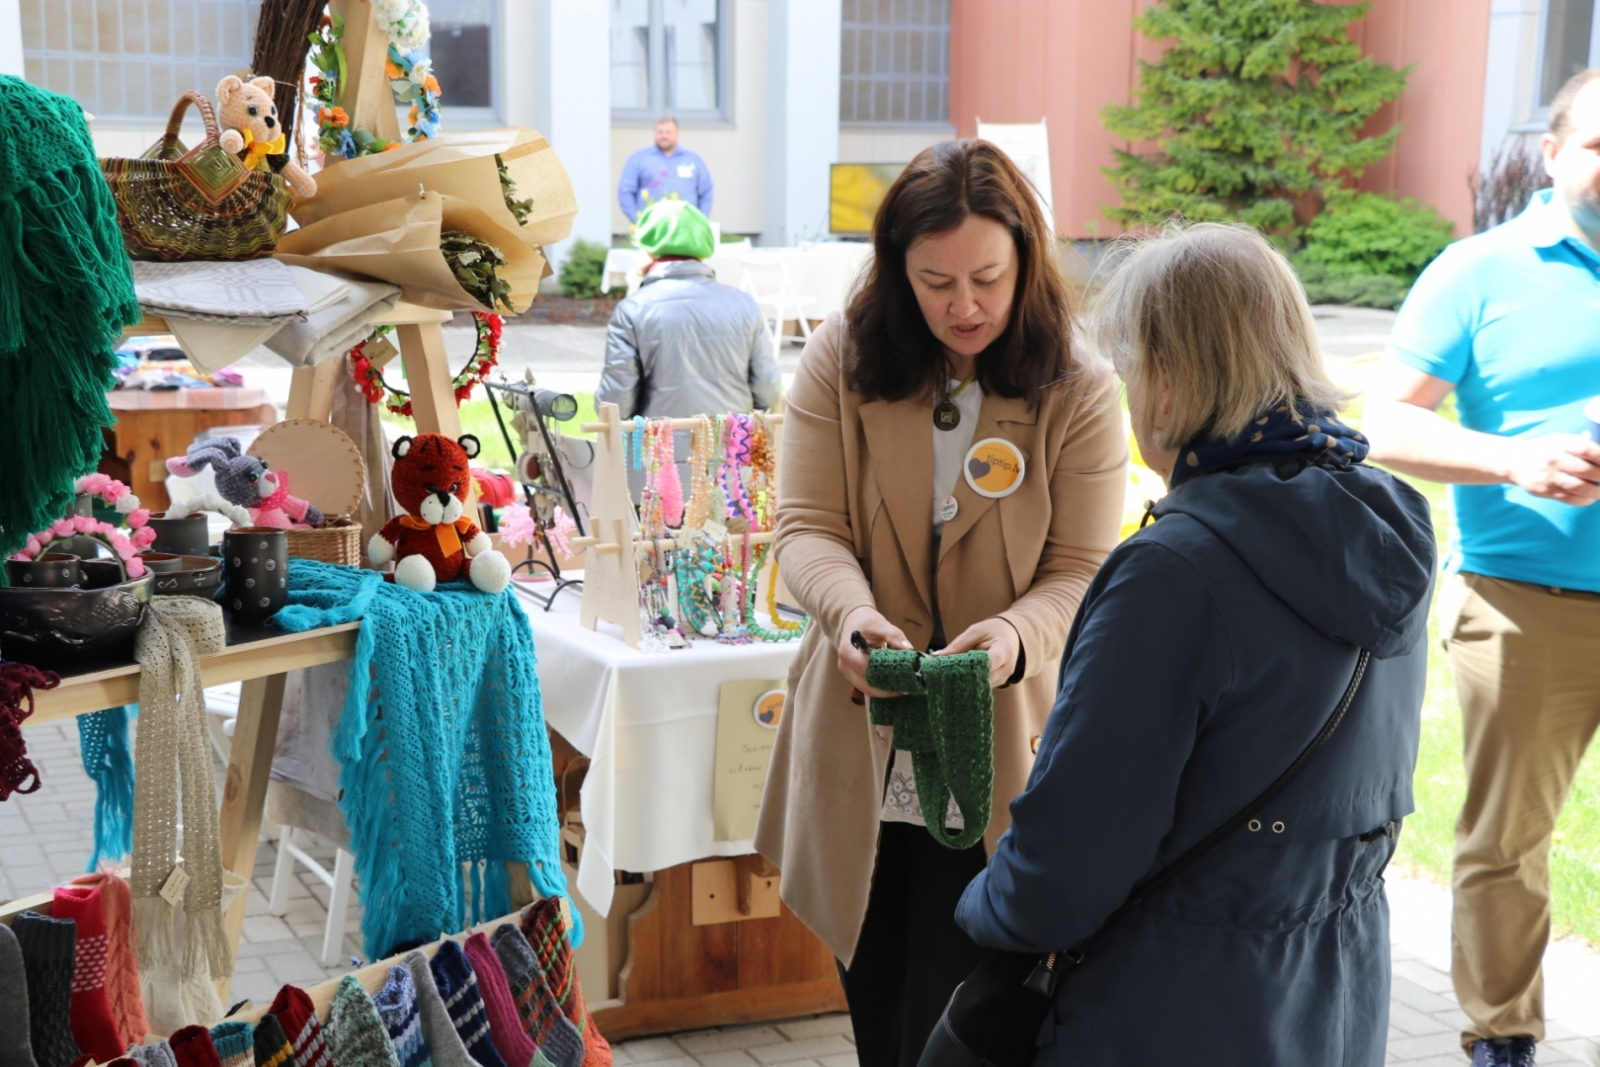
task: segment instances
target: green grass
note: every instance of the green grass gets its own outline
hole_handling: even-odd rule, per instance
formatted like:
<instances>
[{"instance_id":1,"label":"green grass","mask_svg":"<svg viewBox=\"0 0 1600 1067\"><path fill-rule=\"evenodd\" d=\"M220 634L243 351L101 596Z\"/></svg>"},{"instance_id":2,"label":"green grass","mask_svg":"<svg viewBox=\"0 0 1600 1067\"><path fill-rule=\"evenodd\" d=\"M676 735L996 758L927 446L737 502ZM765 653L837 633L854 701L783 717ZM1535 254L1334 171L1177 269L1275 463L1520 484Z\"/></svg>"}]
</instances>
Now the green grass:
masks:
<instances>
[{"instance_id":1,"label":"green grass","mask_svg":"<svg viewBox=\"0 0 1600 1067\"><path fill-rule=\"evenodd\" d=\"M477 465L513 474L511 456L506 446L488 399L482 396L480 388L480 394L464 403L458 409L463 433L469 433L477 436L482 447ZM576 435L578 424L598 419L593 393L577 393L578 413L573 419L556 425L569 434ZM407 433L416 433L416 426L412 419L392 414L386 408L381 410L383 420L403 427ZM501 414L510 430L511 413L502 405ZM522 449L518 441L519 454Z\"/></svg>"}]
</instances>

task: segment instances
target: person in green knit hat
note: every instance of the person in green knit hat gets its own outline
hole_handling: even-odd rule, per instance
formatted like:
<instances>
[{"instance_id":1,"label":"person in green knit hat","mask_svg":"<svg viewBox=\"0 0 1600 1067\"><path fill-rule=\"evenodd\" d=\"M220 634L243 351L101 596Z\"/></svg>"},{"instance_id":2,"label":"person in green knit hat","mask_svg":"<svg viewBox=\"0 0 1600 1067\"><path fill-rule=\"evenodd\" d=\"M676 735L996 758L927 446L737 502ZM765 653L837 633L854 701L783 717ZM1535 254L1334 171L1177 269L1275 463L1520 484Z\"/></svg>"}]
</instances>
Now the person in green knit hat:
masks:
<instances>
[{"instance_id":1,"label":"person in green knit hat","mask_svg":"<svg viewBox=\"0 0 1600 1067\"><path fill-rule=\"evenodd\" d=\"M623 419L635 416L681 418L769 408L778 398L781 382L769 334L753 297L717 281L714 270L704 262L716 249L710 222L700 210L685 201L667 199L654 203L639 216L636 239L651 259L639 289L617 304L608 328L606 361L596 395L597 403L616 403ZM674 445L681 462L689 456L688 432L680 432ZM637 494L642 473L629 471ZM680 472L688 485L687 470Z\"/></svg>"}]
</instances>

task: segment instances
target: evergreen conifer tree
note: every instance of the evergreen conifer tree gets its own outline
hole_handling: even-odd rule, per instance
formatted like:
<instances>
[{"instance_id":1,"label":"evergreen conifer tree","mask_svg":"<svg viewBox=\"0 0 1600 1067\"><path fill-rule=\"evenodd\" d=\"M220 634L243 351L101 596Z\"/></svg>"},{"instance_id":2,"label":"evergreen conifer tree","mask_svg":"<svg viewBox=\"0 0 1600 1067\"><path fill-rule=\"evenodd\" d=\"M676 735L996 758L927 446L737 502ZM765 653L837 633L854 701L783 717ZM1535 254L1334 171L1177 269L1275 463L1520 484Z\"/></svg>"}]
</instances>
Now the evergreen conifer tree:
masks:
<instances>
[{"instance_id":1,"label":"evergreen conifer tree","mask_svg":"<svg viewBox=\"0 0 1600 1067\"><path fill-rule=\"evenodd\" d=\"M1124 222L1150 224L1180 214L1191 220L1241 220L1275 233L1290 234L1315 215L1330 192L1393 150L1399 127L1365 138L1361 130L1382 105L1401 94L1409 72L1372 61L1349 37L1345 26L1364 15L1371 3L1338 4L1305 0L1162 0L1134 20L1140 34L1171 45L1157 64L1141 62L1139 93L1133 105L1106 107L1102 116L1108 130L1130 141L1153 141L1157 149L1145 154L1117 150L1117 163L1105 171L1121 190L1122 205L1107 214Z\"/></svg>"}]
</instances>

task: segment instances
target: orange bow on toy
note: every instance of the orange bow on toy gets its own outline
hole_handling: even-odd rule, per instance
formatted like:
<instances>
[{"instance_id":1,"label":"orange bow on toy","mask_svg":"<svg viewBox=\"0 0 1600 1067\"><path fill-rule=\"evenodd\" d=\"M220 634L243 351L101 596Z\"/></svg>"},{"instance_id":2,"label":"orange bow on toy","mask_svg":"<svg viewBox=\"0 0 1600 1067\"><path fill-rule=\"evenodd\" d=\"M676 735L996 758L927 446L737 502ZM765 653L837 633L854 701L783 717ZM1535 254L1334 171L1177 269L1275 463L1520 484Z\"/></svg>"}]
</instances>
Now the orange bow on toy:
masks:
<instances>
[{"instance_id":1,"label":"orange bow on toy","mask_svg":"<svg viewBox=\"0 0 1600 1067\"><path fill-rule=\"evenodd\" d=\"M464 516L451 523L430 524L421 519L409 514L399 516L400 524L408 529L419 530L434 529L442 554L448 558L463 550L461 538L461 534L473 525L472 520Z\"/></svg>"},{"instance_id":2,"label":"orange bow on toy","mask_svg":"<svg viewBox=\"0 0 1600 1067\"><path fill-rule=\"evenodd\" d=\"M286 134L280 133L278 137L271 141L258 141L249 129L240 130L245 146L246 154L244 160L247 167L260 170L270 169L270 165L266 157L272 155L282 155L286 153Z\"/></svg>"}]
</instances>

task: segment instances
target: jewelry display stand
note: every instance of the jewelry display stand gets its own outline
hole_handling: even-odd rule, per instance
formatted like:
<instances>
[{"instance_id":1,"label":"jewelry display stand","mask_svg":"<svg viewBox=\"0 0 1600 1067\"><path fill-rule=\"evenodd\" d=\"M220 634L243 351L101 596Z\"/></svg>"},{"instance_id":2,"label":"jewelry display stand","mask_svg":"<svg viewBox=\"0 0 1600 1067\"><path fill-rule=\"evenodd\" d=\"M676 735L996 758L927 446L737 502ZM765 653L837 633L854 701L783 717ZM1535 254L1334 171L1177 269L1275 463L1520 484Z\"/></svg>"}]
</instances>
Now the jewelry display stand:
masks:
<instances>
[{"instance_id":1,"label":"jewelry display stand","mask_svg":"<svg viewBox=\"0 0 1600 1067\"><path fill-rule=\"evenodd\" d=\"M673 537L653 540L640 538L637 514L629 494L623 421L617 404L600 404L598 422L581 424L580 431L597 435L593 496L590 505L590 536L571 539L571 548L585 550L585 569L581 624L593 631L601 620L621 626L625 644L636 649L640 647L641 637L637 554L654 548L671 549L678 545ZM780 454L783 408L781 399L766 418L773 455ZM749 545L769 544L776 536L772 530L748 534ZM692 431L700 420L689 418L671 420L674 431ZM745 534L727 534L729 545L746 543ZM779 492L775 474L773 492Z\"/></svg>"}]
</instances>

